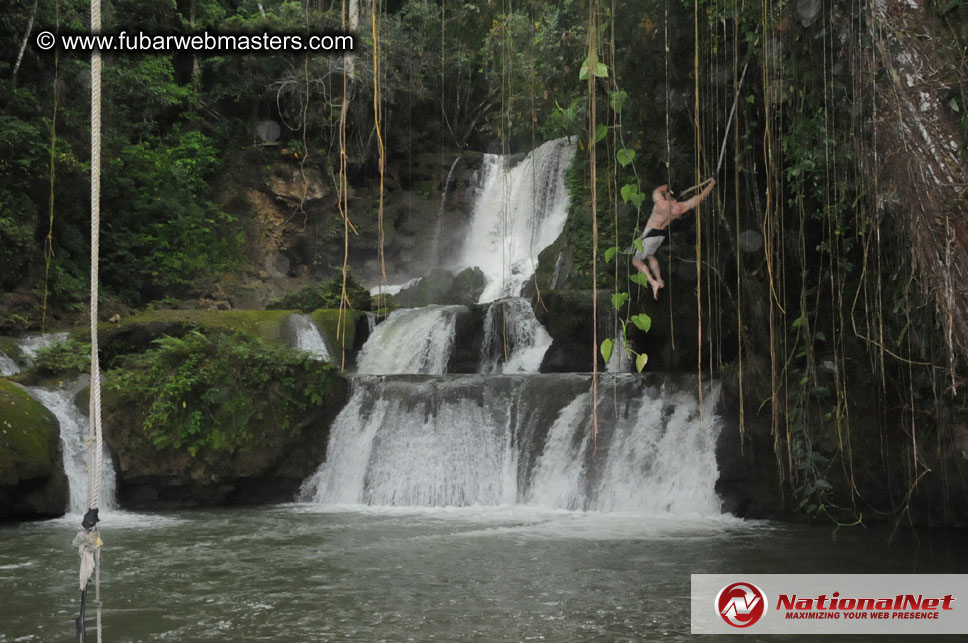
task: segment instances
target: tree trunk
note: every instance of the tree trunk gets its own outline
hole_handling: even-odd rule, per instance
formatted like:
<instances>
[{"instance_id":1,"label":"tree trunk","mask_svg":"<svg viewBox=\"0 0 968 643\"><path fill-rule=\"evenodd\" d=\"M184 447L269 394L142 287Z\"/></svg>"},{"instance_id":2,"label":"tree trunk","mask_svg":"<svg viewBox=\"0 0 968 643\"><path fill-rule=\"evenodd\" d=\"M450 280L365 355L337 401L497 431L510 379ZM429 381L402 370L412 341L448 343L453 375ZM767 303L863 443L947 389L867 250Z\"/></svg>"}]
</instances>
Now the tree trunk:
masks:
<instances>
[{"instance_id":1,"label":"tree trunk","mask_svg":"<svg viewBox=\"0 0 968 643\"><path fill-rule=\"evenodd\" d=\"M16 77L24 55L26 46L30 36L37 11L39 0L34 0L29 20L27 26L18 54L12 73L11 79L15 81Z\"/></svg>"}]
</instances>

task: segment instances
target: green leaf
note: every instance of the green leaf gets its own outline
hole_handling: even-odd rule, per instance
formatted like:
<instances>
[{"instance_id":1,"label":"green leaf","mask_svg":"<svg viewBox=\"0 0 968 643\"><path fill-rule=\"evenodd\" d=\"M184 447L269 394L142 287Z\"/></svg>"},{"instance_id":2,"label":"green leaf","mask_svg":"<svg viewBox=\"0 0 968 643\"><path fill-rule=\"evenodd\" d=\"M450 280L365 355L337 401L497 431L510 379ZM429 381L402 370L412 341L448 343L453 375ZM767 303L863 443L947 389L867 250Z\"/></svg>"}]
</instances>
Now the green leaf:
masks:
<instances>
[{"instance_id":1,"label":"green leaf","mask_svg":"<svg viewBox=\"0 0 968 643\"><path fill-rule=\"evenodd\" d=\"M639 252L644 253L644 246L641 238L640 237L636 237L633 241L634 246Z\"/></svg>"},{"instance_id":2,"label":"green leaf","mask_svg":"<svg viewBox=\"0 0 968 643\"><path fill-rule=\"evenodd\" d=\"M804 317L800 316L794 321L792 325L792 329L797 329L801 327L805 321Z\"/></svg>"},{"instance_id":3,"label":"green leaf","mask_svg":"<svg viewBox=\"0 0 968 643\"><path fill-rule=\"evenodd\" d=\"M608 78L608 70L606 65L602 62L596 61L594 71L594 75L599 78ZM587 80L589 75L590 66L589 65L589 59L586 59L582 64L579 76L580 80Z\"/></svg>"},{"instance_id":4,"label":"green leaf","mask_svg":"<svg viewBox=\"0 0 968 643\"><path fill-rule=\"evenodd\" d=\"M627 300L629 296L628 293L623 292L621 293L617 293L612 295L611 300L612 305L614 306L616 310L621 310Z\"/></svg>"},{"instance_id":5,"label":"green leaf","mask_svg":"<svg viewBox=\"0 0 968 643\"><path fill-rule=\"evenodd\" d=\"M601 343L600 350L603 358L606 364L608 363L611 357L613 350L613 340L607 338Z\"/></svg>"},{"instance_id":6,"label":"green leaf","mask_svg":"<svg viewBox=\"0 0 968 643\"><path fill-rule=\"evenodd\" d=\"M818 479L815 483L815 489L822 492L828 492L833 490L832 484L823 479Z\"/></svg>"},{"instance_id":7,"label":"green leaf","mask_svg":"<svg viewBox=\"0 0 968 643\"><path fill-rule=\"evenodd\" d=\"M641 373L646 364L648 360L647 354L641 353L636 357L635 364L637 372Z\"/></svg>"},{"instance_id":8,"label":"green leaf","mask_svg":"<svg viewBox=\"0 0 968 643\"><path fill-rule=\"evenodd\" d=\"M644 287L649 287L649 280L646 274L637 272L629 277L630 281L631 281Z\"/></svg>"},{"instance_id":9,"label":"green leaf","mask_svg":"<svg viewBox=\"0 0 968 643\"><path fill-rule=\"evenodd\" d=\"M638 188L636 184L629 183L622 186L620 193L624 202L627 203L632 199L634 195L638 194Z\"/></svg>"},{"instance_id":10,"label":"green leaf","mask_svg":"<svg viewBox=\"0 0 968 643\"><path fill-rule=\"evenodd\" d=\"M950 108L955 112L960 112L960 106L959 106L957 98L952 98L949 103Z\"/></svg>"},{"instance_id":11,"label":"green leaf","mask_svg":"<svg viewBox=\"0 0 968 643\"><path fill-rule=\"evenodd\" d=\"M641 330L647 332L650 330L652 323L651 317L648 315L643 313L631 317L630 320L633 324Z\"/></svg>"},{"instance_id":12,"label":"green leaf","mask_svg":"<svg viewBox=\"0 0 968 643\"><path fill-rule=\"evenodd\" d=\"M635 150L631 149L624 148L617 150L617 160L623 168L632 163L636 155Z\"/></svg>"},{"instance_id":13,"label":"green leaf","mask_svg":"<svg viewBox=\"0 0 968 643\"><path fill-rule=\"evenodd\" d=\"M800 381L798 385L803 386L807 384L809 380L809 378L808 376L804 376Z\"/></svg>"},{"instance_id":14,"label":"green leaf","mask_svg":"<svg viewBox=\"0 0 968 643\"><path fill-rule=\"evenodd\" d=\"M596 132L596 140L595 138L596 143L601 141L607 136L608 132L608 125L598 125Z\"/></svg>"},{"instance_id":15,"label":"green leaf","mask_svg":"<svg viewBox=\"0 0 968 643\"><path fill-rule=\"evenodd\" d=\"M610 97L610 106L616 113L621 114L624 103L629 97L628 93L624 90L620 90L619 92L611 92Z\"/></svg>"},{"instance_id":16,"label":"green leaf","mask_svg":"<svg viewBox=\"0 0 968 643\"><path fill-rule=\"evenodd\" d=\"M618 246L614 246L607 249L604 254L604 259L606 263L610 262L615 255L619 250Z\"/></svg>"}]
</instances>

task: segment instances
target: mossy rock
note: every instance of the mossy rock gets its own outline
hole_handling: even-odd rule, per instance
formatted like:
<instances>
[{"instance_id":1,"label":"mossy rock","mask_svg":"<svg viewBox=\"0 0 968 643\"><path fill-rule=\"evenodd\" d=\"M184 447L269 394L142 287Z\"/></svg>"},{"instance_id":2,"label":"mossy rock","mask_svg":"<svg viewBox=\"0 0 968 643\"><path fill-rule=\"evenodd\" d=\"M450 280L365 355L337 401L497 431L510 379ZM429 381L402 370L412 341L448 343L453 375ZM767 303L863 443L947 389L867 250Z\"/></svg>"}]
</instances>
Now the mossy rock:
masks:
<instances>
[{"instance_id":1,"label":"mossy rock","mask_svg":"<svg viewBox=\"0 0 968 643\"><path fill-rule=\"evenodd\" d=\"M155 310L143 312L124 319L119 324L105 323L99 324L99 337L102 365L111 369L116 358L123 355L143 352L153 347L154 340L167 335L181 337L190 330L244 332L276 344L286 345L285 323L294 310L240 310L218 311L186 310ZM84 334L79 331L76 335L80 337Z\"/></svg>"},{"instance_id":2,"label":"mossy rock","mask_svg":"<svg viewBox=\"0 0 968 643\"><path fill-rule=\"evenodd\" d=\"M68 497L68 484L63 469L58 423L53 414L21 388L8 380L0 379L0 519L24 517L35 518L62 515L67 505Z\"/></svg>"},{"instance_id":3,"label":"mossy rock","mask_svg":"<svg viewBox=\"0 0 968 643\"><path fill-rule=\"evenodd\" d=\"M119 501L128 509L152 509L291 501L300 484L319 466L325 456L329 424L346 401L349 386L332 365L302 358L265 378L258 376L268 364L243 357L245 350L233 354L243 361L213 368L211 362L232 343L250 352L260 350L251 337L213 335L204 340L220 347L213 356L208 349L193 369L209 378L168 401L174 409L150 423L153 403L165 395L163 380L150 381L149 371L131 372L126 376L120 368L102 391L106 440L117 455ZM191 442L202 434L186 433L182 424L197 409L206 416L201 433L220 433L220 442ZM133 374L139 382L132 388L123 381ZM200 334L185 340L197 342ZM186 377L184 371L173 376Z\"/></svg>"},{"instance_id":4,"label":"mossy rock","mask_svg":"<svg viewBox=\"0 0 968 643\"><path fill-rule=\"evenodd\" d=\"M435 269L412 286L401 291L395 296L396 301L407 307L418 307L438 304L443 305L470 305L475 304L486 286L486 279L483 273L478 267L467 268L456 274L444 269Z\"/></svg>"},{"instance_id":5,"label":"mossy rock","mask_svg":"<svg viewBox=\"0 0 968 643\"><path fill-rule=\"evenodd\" d=\"M347 350L356 350L357 327L360 322L364 320L365 314L354 310L342 310L343 320L345 327L345 338L341 336L340 309L319 309L314 311L310 315L320 331L335 356L341 352L341 347L345 346Z\"/></svg>"},{"instance_id":6,"label":"mossy rock","mask_svg":"<svg viewBox=\"0 0 968 643\"><path fill-rule=\"evenodd\" d=\"M329 308L338 307L342 298L343 284L342 276L338 275L327 282L314 284L291 291L277 301L269 302L267 309L300 310L306 312L322 308ZM370 295L368 289L359 284L352 275L348 275L346 282L346 293L351 306L354 310L365 311L370 310L371 304Z\"/></svg>"},{"instance_id":7,"label":"mossy rock","mask_svg":"<svg viewBox=\"0 0 968 643\"><path fill-rule=\"evenodd\" d=\"M225 311L209 310L158 310L139 313L121 321L119 325L102 324L99 328L111 327L124 328L126 324L163 323L181 323L205 329L217 328L250 333L269 341L277 342L282 341L284 335L283 331L285 320L293 311L281 310L229 310Z\"/></svg>"},{"instance_id":8,"label":"mossy rock","mask_svg":"<svg viewBox=\"0 0 968 643\"><path fill-rule=\"evenodd\" d=\"M9 337L0 337L0 352L2 352L19 365L22 365L24 360L24 356L16 339Z\"/></svg>"}]
</instances>

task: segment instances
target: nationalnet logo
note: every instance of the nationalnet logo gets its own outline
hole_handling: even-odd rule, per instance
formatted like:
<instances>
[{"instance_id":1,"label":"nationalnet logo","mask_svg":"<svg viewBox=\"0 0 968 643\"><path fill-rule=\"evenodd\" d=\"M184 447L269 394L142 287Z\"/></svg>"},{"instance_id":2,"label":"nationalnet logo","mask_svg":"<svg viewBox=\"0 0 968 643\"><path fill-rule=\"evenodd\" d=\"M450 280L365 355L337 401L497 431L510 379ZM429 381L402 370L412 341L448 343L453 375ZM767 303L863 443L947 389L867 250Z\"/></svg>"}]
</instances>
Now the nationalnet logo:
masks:
<instances>
[{"instance_id":1,"label":"nationalnet logo","mask_svg":"<svg viewBox=\"0 0 968 643\"><path fill-rule=\"evenodd\" d=\"M753 574L741 576L693 574L692 579L692 632L696 634L926 634L968 634L968 574L853 575L799 575Z\"/></svg>"},{"instance_id":2,"label":"nationalnet logo","mask_svg":"<svg viewBox=\"0 0 968 643\"><path fill-rule=\"evenodd\" d=\"M717 596L715 603L720 615L725 622L734 627L743 628L751 626L760 620L766 608L767 600L764 592L753 584L742 582L738 582L723 587Z\"/></svg>"}]
</instances>

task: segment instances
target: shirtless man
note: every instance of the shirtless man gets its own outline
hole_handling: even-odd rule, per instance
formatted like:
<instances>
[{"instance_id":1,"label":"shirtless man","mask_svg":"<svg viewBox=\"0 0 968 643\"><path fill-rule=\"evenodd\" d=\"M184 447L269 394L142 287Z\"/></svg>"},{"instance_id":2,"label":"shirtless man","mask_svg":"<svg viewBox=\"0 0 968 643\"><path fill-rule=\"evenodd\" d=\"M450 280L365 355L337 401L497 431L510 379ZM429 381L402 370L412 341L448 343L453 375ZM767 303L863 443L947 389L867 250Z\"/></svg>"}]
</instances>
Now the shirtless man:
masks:
<instances>
[{"instance_id":1,"label":"shirtless man","mask_svg":"<svg viewBox=\"0 0 968 643\"><path fill-rule=\"evenodd\" d=\"M653 290L654 297L657 301L659 288L664 287L655 253L668 235L668 228L671 222L698 205L709 195L715 185L715 180L711 178L709 183L702 192L681 203L669 196L667 185L661 185L652 192L654 207L641 238L643 251L635 251L632 262L638 271L647 275ZM643 261L648 259L648 267Z\"/></svg>"}]
</instances>

